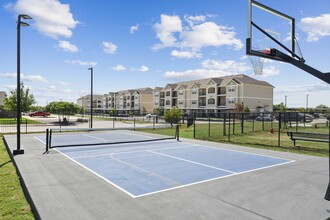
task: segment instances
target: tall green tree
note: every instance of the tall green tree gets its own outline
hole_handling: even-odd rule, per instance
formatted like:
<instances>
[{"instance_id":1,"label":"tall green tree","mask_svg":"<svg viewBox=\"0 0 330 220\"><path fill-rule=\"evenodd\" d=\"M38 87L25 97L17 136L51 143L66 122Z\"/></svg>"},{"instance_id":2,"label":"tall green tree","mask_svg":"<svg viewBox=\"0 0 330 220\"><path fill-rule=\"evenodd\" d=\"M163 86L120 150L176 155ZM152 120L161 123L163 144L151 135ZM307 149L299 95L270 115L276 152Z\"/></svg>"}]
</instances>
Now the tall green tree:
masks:
<instances>
[{"instance_id":1,"label":"tall green tree","mask_svg":"<svg viewBox=\"0 0 330 220\"><path fill-rule=\"evenodd\" d=\"M166 122L171 124L172 126L173 124L174 123L179 123L179 122L181 118L181 113L182 113L180 109L177 106L171 109L172 110L167 110L164 115L164 119Z\"/></svg>"},{"instance_id":2,"label":"tall green tree","mask_svg":"<svg viewBox=\"0 0 330 220\"><path fill-rule=\"evenodd\" d=\"M69 120L70 115L73 115L80 112L81 109L80 106L73 103L65 102L62 101L58 102L52 102L48 104L45 108L45 110L54 114L57 114L58 116L59 121L64 120L62 119L66 118L68 122Z\"/></svg>"},{"instance_id":3,"label":"tall green tree","mask_svg":"<svg viewBox=\"0 0 330 220\"><path fill-rule=\"evenodd\" d=\"M33 94L30 94L30 91L28 87L25 90L24 85L24 83L22 82L20 86L20 90L21 112L26 112L30 111L32 105L35 104L35 99ZM17 106L17 89L10 91L10 96L5 98L4 101L4 106L5 110L12 112L16 112Z\"/></svg>"}]
</instances>

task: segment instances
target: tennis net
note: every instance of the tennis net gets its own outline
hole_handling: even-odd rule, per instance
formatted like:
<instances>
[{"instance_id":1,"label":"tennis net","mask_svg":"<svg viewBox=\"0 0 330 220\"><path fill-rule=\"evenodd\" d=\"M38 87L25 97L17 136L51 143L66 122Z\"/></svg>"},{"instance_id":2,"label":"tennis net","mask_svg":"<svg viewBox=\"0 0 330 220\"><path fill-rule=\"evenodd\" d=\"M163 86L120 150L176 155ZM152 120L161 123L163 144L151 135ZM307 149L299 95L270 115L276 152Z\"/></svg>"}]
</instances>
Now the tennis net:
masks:
<instances>
[{"instance_id":1,"label":"tennis net","mask_svg":"<svg viewBox=\"0 0 330 220\"><path fill-rule=\"evenodd\" d=\"M147 142L167 140L171 140L171 139L179 141L179 124L173 130L173 134L167 135L152 134L148 133L142 131L146 130L150 130L153 128L147 127L141 127L132 129L122 128L83 128L51 129L46 129L46 151L49 151L50 148L67 147L87 146L96 145L106 145L123 144L134 143Z\"/></svg>"}]
</instances>

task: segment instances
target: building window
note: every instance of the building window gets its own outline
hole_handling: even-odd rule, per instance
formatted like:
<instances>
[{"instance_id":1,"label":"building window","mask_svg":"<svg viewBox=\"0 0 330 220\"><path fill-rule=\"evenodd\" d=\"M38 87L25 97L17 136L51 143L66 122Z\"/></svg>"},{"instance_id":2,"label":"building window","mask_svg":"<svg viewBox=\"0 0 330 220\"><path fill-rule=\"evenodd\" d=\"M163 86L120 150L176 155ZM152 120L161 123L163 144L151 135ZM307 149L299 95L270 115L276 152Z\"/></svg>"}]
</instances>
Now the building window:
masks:
<instances>
[{"instance_id":1,"label":"building window","mask_svg":"<svg viewBox=\"0 0 330 220\"><path fill-rule=\"evenodd\" d=\"M208 89L208 93L211 94L211 93L215 93L215 89L216 88L212 87Z\"/></svg>"},{"instance_id":2,"label":"building window","mask_svg":"<svg viewBox=\"0 0 330 220\"><path fill-rule=\"evenodd\" d=\"M196 105L197 104L197 100L192 100L191 103L192 105Z\"/></svg>"},{"instance_id":3,"label":"building window","mask_svg":"<svg viewBox=\"0 0 330 220\"><path fill-rule=\"evenodd\" d=\"M166 96L170 96L170 91L167 91L166 94Z\"/></svg>"},{"instance_id":4,"label":"building window","mask_svg":"<svg viewBox=\"0 0 330 220\"><path fill-rule=\"evenodd\" d=\"M183 91L179 91L179 95L184 95Z\"/></svg>"},{"instance_id":5,"label":"building window","mask_svg":"<svg viewBox=\"0 0 330 220\"><path fill-rule=\"evenodd\" d=\"M178 103L179 105L183 105L184 103L184 101L179 101Z\"/></svg>"},{"instance_id":6,"label":"building window","mask_svg":"<svg viewBox=\"0 0 330 220\"><path fill-rule=\"evenodd\" d=\"M192 89L191 93L193 94L197 94L197 89Z\"/></svg>"},{"instance_id":7,"label":"building window","mask_svg":"<svg viewBox=\"0 0 330 220\"><path fill-rule=\"evenodd\" d=\"M165 102L166 105L170 105L170 100L166 100L166 104Z\"/></svg>"},{"instance_id":8,"label":"building window","mask_svg":"<svg viewBox=\"0 0 330 220\"><path fill-rule=\"evenodd\" d=\"M235 92L235 86L229 86L228 89L229 92Z\"/></svg>"},{"instance_id":9,"label":"building window","mask_svg":"<svg viewBox=\"0 0 330 220\"><path fill-rule=\"evenodd\" d=\"M234 104L235 102L235 98L229 98L227 99L228 103L229 104Z\"/></svg>"},{"instance_id":10,"label":"building window","mask_svg":"<svg viewBox=\"0 0 330 220\"><path fill-rule=\"evenodd\" d=\"M208 104L213 105L211 104L215 104L215 99L214 98L210 98L209 100L208 98Z\"/></svg>"},{"instance_id":11,"label":"building window","mask_svg":"<svg viewBox=\"0 0 330 220\"><path fill-rule=\"evenodd\" d=\"M154 102L155 105L159 105L159 102L157 101Z\"/></svg>"}]
</instances>

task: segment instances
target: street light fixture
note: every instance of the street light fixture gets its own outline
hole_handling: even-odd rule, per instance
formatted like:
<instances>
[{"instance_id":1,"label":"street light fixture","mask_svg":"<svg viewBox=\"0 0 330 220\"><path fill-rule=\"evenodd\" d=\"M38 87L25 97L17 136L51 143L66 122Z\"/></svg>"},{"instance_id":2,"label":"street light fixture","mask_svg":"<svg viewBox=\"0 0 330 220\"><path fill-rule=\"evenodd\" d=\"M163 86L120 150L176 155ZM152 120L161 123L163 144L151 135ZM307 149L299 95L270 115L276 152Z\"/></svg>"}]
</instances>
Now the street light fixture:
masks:
<instances>
[{"instance_id":1,"label":"street light fixture","mask_svg":"<svg viewBox=\"0 0 330 220\"><path fill-rule=\"evenodd\" d=\"M92 68L87 69L91 71L91 93L90 108L90 128L93 128L93 67L90 67Z\"/></svg>"},{"instance_id":2,"label":"street light fixture","mask_svg":"<svg viewBox=\"0 0 330 220\"><path fill-rule=\"evenodd\" d=\"M20 14L18 15L17 28L17 92L17 101L17 111L16 109L17 115L17 149L12 151L14 155L19 154L24 154L24 149L21 149L20 145L20 139L21 115L21 105L20 82L20 27L23 26L29 26L29 24L21 21L21 19L24 19L29 20L33 18L28 15L24 14Z\"/></svg>"}]
</instances>

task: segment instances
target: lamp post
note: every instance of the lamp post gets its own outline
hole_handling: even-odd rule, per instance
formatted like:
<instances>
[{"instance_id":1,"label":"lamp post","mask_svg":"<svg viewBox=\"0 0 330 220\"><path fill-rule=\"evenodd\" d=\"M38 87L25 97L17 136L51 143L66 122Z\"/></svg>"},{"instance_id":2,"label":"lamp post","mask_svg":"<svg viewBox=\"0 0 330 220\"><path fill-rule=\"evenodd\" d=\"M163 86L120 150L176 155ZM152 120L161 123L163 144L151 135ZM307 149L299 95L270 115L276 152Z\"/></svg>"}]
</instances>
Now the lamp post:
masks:
<instances>
[{"instance_id":1,"label":"lamp post","mask_svg":"<svg viewBox=\"0 0 330 220\"><path fill-rule=\"evenodd\" d=\"M90 109L90 128L93 128L93 67L90 67L92 68L87 69L91 71L91 94Z\"/></svg>"},{"instance_id":2,"label":"lamp post","mask_svg":"<svg viewBox=\"0 0 330 220\"><path fill-rule=\"evenodd\" d=\"M287 95L285 95L285 107L287 107Z\"/></svg>"},{"instance_id":3,"label":"lamp post","mask_svg":"<svg viewBox=\"0 0 330 220\"><path fill-rule=\"evenodd\" d=\"M309 94L307 94L306 97L306 111L308 111L308 102Z\"/></svg>"},{"instance_id":4,"label":"lamp post","mask_svg":"<svg viewBox=\"0 0 330 220\"><path fill-rule=\"evenodd\" d=\"M17 149L12 151L14 155L19 154L24 154L24 149L21 149L20 145L20 139L21 115L21 105L20 82L20 27L23 26L29 26L29 24L21 21L21 19L28 19L26 20L33 19L29 16L24 14L20 14L18 15L17 28L17 92L17 101L16 99L17 107L17 111L16 109L17 115Z\"/></svg>"}]
</instances>

